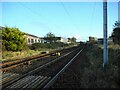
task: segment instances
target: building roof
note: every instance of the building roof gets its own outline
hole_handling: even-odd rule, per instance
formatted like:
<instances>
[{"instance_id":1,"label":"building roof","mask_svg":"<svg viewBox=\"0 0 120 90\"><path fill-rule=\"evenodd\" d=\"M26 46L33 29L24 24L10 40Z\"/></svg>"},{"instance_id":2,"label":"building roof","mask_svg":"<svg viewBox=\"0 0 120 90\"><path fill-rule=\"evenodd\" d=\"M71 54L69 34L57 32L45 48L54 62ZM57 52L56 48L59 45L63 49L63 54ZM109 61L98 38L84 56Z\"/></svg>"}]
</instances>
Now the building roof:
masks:
<instances>
[{"instance_id":1,"label":"building roof","mask_svg":"<svg viewBox=\"0 0 120 90\"><path fill-rule=\"evenodd\" d=\"M30 34L26 33L25 34L33 37L40 38L40 37Z\"/></svg>"}]
</instances>

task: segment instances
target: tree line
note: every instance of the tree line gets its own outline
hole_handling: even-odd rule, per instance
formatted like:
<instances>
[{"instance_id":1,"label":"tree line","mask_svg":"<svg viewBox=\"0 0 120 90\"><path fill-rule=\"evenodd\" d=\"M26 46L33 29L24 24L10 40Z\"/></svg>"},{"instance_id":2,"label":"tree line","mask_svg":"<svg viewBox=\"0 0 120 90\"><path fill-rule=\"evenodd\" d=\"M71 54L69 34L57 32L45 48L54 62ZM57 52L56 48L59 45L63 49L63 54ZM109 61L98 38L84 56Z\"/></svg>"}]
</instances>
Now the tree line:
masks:
<instances>
[{"instance_id":1,"label":"tree line","mask_svg":"<svg viewBox=\"0 0 120 90\"><path fill-rule=\"evenodd\" d=\"M3 50L6 49L4 50L11 51L19 51L23 50L26 46L26 41L24 37L25 33L20 31L18 28L12 28L5 26L7 27L2 27L2 30L0 30L0 33L2 37L2 46ZM113 40L114 44L116 44L120 45L120 24L119 22L115 22L112 34L111 36ZM46 40L50 44L54 45L51 43L55 43L55 42L61 38L54 35L56 34L54 34L50 32L46 34L44 38L44 40ZM76 43L76 38L74 37L70 38L68 38L68 41L72 43ZM91 43L94 43L94 39L93 37L89 37Z\"/></svg>"},{"instance_id":2,"label":"tree line","mask_svg":"<svg viewBox=\"0 0 120 90\"><path fill-rule=\"evenodd\" d=\"M18 28L13 28L9 27L5 26L7 27L2 27L2 31L1 29L0 31L2 35L1 34L2 38L2 46L3 52L4 50L11 51L20 51L26 48L27 47L26 43L27 45L26 39L24 37L25 33L20 31ZM57 44L55 42L61 38L54 35L56 34L54 34L50 32L48 33L44 36L44 40L45 40L49 43L46 45L45 44L41 45L35 44L32 46L39 45L37 46L36 47L40 46L42 47L46 46L45 47L49 47L52 48L50 47L54 48L52 46L58 45L62 46L62 44L61 43ZM74 37L70 38L72 39L68 39L72 42L70 43L75 43L76 42L76 38ZM47 45L50 44L52 45Z\"/></svg>"},{"instance_id":3,"label":"tree line","mask_svg":"<svg viewBox=\"0 0 120 90\"><path fill-rule=\"evenodd\" d=\"M52 43L57 42L55 41L60 40L61 37L55 36L55 34L54 34L50 32L49 33L48 32L44 38L44 40L45 40L51 44ZM76 43L76 38L74 37L70 38L68 38L68 42L75 43Z\"/></svg>"}]
</instances>

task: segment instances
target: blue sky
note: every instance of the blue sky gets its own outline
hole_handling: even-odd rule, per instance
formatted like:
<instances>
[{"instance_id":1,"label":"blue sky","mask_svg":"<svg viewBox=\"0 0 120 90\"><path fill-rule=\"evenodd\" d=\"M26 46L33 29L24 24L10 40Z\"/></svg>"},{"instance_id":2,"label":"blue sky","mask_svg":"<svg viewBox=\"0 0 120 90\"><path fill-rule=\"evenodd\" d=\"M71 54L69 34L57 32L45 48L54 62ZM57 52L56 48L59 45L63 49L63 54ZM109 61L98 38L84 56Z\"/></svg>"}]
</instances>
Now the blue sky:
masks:
<instances>
[{"instance_id":1,"label":"blue sky","mask_svg":"<svg viewBox=\"0 0 120 90\"><path fill-rule=\"evenodd\" d=\"M103 3L101 2L18 2L3 2L2 5L2 24L0 21L0 25L3 26L8 25L6 26L12 27L16 27L20 29L22 31L31 34L41 37L45 36L47 34L45 33L51 32L58 36L66 37L66 38L74 36L79 40L77 41L87 41L89 36L99 37L97 38L103 37ZM108 34L109 36L112 32L112 30L114 22L118 20L118 6L117 2L108 2Z\"/></svg>"}]
</instances>

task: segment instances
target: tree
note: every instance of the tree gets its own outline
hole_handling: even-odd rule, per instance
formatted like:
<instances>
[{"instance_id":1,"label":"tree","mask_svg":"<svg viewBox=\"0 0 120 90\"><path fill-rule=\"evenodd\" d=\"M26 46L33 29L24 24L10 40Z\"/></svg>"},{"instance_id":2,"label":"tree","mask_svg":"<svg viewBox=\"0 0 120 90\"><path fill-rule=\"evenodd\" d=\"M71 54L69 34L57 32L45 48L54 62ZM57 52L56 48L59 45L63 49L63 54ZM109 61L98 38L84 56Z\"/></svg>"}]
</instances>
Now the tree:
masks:
<instances>
[{"instance_id":1,"label":"tree","mask_svg":"<svg viewBox=\"0 0 120 90\"><path fill-rule=\"evenodd\" d=\"M119 44L120 46L120 22L116 21L113 26L114 26L113 33L112 31L112 36L111 36L113 40L114 44Z\"/></svg>"},{"instance_id":2,"label":"tree","mask_svg":"<svg viewBox=\"0 0 120 90\"><path fill-rule=\"evenodd\" d=\"M3 45L5 46L6 50L11 51L18 51L22 50L26 43L24 36L23 38L24 34L25 33L21 32L18 28L13 28L5 27L4 29L3 27L2 33Z\"/></svg>"},{"instance_id":3,"label":"tree","mask_svg":"<svg viewBox=\"0 0 120 90\"><path fill-rule=\"evenodd\" d=\"M115 28L120 28L120 22L116 21L113 26Z\"/></svg>"},{"instance_id":4,"label":"tree","mask_svg":"<svg viewBox=\"0 0 120 90\"><path fill-rule=\"evenodd\" d=\"M89 43L91 44L95 44L96 42L95 37L93 37L89 36Z\"/></svg>"},{"instance_id":5,"label":"tree","mask_svg":"<svg viewBox=\"0 0 120 90\"><path fill-rule=\"evenodd\" d=\"M112 36L114 44L119 44L120 46L120 28L114 28L113 31Z\"/></svg>"},{"instance_id":6,"label":"tree","mask_svg":"<svg viewBox=\"0 0 120 90\"><path fill-rule=\"evenodd\" d=\"M48 43L52 43L56 41L57 40L57 36L56 38L55 35L50 32L49 33L48 32L44 38Z\"/></svg>"},{"instance_id":7,"label":"tree","mask_svg":"<svg viewBox=\"0 0 120 90\"><path fill-rule=\"evenodd\" d=\"M46 34L46 37L55 37L55 35L50 32Z\"/></svg>"},{"instance_id":8,"label":"tree","mask_svg":"<svg viewBox=\"0 0 120 90\"><path fill-rule=\"evenodd\" d=\"M74 37L72 37L71 40L72 43L76 43L76 38Z\"/></svg>"}]
</instances>

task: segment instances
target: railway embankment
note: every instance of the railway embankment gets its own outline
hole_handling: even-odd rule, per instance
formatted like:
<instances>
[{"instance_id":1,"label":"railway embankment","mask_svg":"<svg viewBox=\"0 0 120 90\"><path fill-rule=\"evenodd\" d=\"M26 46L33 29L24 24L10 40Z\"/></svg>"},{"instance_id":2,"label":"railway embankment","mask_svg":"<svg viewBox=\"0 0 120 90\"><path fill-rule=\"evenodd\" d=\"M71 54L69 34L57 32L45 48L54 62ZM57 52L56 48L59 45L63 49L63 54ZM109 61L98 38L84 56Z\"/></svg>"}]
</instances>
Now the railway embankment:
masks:
<instances>
[{"instance_id":1,"label":"railway embankment","mask_svg":"<svg viewBox=\"0 0 120 90\"><path fill-rule=\"evenodd\" d=\"M108 52L108 64L106 68L103 68L103 47L96 45L89 45L91 46L87 46L85 50L78 56L70 66L70 67L66 69L66 70L53 85L51 88L119 88L120 76L119 78L120 66L120 62L119 64L120 56L120 50L118 45L116 48L116 45L110 46L109 45Z\"/></svg>"}]
</instances>

